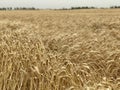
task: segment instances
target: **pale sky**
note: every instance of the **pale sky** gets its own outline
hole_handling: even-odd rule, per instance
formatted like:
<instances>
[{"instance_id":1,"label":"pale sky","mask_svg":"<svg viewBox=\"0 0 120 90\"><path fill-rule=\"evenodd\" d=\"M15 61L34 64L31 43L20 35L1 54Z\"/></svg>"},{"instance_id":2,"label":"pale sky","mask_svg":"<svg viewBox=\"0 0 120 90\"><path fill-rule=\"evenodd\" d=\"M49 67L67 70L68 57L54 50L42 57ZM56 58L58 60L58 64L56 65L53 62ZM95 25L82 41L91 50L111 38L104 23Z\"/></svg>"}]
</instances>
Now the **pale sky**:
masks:
<instances>
[{"instance_id":1,"label":"pale sky","mask_svg":"<svg viewBox=\"0 0 120 90\"><path fill-rule=\"evenodd\" d=\"M117 5L119 6L120 4L120 0L0 0L0 7L30 7L43 8L41 9L46 8L68 8L74 6L72 7L79 6L88 6L107 7Z\"/></svg>"}]
</instances>

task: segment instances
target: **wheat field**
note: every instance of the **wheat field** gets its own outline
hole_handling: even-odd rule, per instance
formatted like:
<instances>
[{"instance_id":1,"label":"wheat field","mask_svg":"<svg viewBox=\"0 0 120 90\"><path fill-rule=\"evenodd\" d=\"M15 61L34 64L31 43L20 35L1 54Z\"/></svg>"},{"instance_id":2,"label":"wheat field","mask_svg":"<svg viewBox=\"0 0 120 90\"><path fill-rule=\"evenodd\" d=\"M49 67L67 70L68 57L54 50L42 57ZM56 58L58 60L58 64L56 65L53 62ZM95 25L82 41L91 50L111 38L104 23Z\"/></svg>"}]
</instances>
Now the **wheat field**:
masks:
<instances>
[{"instance_id":1,"label":"wheat field","mask_svg":"<svg viewBox=\"0 0 120 90\"><path fill-rule=\"evenodd\" d=\"M90 9L88 10L52 10L20 11L0 11L0 90L120 90L120 9Z\"/></svg>"}]
</instances>

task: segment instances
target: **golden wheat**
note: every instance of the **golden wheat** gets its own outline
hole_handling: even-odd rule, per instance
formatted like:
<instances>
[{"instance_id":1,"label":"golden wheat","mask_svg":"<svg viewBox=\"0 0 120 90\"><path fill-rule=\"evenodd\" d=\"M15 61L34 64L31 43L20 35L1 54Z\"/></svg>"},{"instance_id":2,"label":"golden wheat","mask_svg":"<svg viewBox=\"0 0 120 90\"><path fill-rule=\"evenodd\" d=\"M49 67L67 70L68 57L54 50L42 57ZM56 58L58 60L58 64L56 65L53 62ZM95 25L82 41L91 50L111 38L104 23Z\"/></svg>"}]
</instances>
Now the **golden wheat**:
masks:
<instances>
[{"instance_id":1,"label":"golden wheat","mask_svg":"<svg viewBox=\"0 0 120 90\"><path fill-rule=\"evenodd\" d=\"M120 13L120 9L111 9L101 10L96 9L92 10L80 10L54 11L50 10L32 11L0 11L0 90L120 90Z\"/></svg>"}]
</instances>

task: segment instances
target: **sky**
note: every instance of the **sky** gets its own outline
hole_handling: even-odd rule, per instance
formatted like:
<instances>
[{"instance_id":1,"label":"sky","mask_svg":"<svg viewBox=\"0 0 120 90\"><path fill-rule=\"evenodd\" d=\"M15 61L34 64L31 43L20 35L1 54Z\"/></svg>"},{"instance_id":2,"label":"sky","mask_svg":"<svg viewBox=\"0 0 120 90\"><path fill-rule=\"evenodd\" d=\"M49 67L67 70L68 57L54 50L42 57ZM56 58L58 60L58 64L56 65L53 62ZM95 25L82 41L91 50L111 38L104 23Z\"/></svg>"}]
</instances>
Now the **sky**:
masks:
<instances>
[{"instance_id":1,"label":"sky","mask_svg":"<svg viewBox=\"0 0 120 90\"><path fill-rule=\"evenodd\" d=\"M0 0L0 7L32 7L44 9L49 8L53 9L57 8L55 9L60 8L67 8L81 6L90 6L101 7L105 7L116 6L114 5L120 6L120 0Z\"/></svg>"}]
</instances>

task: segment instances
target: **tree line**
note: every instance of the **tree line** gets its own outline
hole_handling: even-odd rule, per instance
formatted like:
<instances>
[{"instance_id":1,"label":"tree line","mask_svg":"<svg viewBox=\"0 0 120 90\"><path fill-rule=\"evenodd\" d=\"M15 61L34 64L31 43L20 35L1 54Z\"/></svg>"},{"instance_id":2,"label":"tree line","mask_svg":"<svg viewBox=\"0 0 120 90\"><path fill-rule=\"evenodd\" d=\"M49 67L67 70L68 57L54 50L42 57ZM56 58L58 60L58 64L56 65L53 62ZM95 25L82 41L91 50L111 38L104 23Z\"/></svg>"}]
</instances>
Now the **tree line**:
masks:
<instances>
[{"instance_id":1,"label":"tree line","mask_svg":"<svg viewBox=\"0 0 120 90\"><path fill-rule=\"evenodd\" d=\"M72 11L74 9L96 9L96 7L92 7L84 6L82 7L71 7Z\"/></svg>"},{"instance_id":2,"label":"tree line","mask_svg":"<svg viewBox=\"0 0 120 90\"><path fill-rule=\"evenodd\" d=\"M92 7L85 6L81 7L73 7L69 8L72 10L77 9L97 9L97 7ZM108 7L112 9L113 7L113 9L116 8L120 8L120 6L110 6L112 7ZM103 8L102 6L101 9L107 9L105 7Z\"/></svg>"},{"instance_id":3,"label":"tree line","mask_svg":"<svg viewBox=\"0 0 120 90\"><path fill-rule=\"evenodd\" d=\"M16 8L8 7L1 7L0 10L39 10L39 8L31 7L14 7ZM81 9L97 9L97 7L91 7L87 6L83 6L81 7L74 7L68 8L54 9L55 10L68 10ZM114 8L112 9L116 8L120 8L120 6L112 6L108 8ZM104 9L106 8L102 8L100 9Z\"/></svg>"},{"instance_id":4,"label":"tree line","mask_svg":"<svg viewBox=\"0 0 120 90\"><path fill-rule=\"evenodd\" d=\"M36 8L32 7L26 8L28 7L14 7L16 8L8 7L3 7L1 8L0 9L1 10L39 10Z\"/></svg>"},{"instance_id":5,"label":"tree line","mask_svg":"<svg viewBox=\"0 0 120 90\"><path fill-rule=\"evenodd\" d=\"M120 8L120 6L112 6L109 8Z\"/></svg>"}]
</instances>

